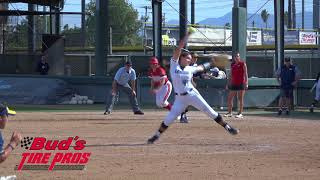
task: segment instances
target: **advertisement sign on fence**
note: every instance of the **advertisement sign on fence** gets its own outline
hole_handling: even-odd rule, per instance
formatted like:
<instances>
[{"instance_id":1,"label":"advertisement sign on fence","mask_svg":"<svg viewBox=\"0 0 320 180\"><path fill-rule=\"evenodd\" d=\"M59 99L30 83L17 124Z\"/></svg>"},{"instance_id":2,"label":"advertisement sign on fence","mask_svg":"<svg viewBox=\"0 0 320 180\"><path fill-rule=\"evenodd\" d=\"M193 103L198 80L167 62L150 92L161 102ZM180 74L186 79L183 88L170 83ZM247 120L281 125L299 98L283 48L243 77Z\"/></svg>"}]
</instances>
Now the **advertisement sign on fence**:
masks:
<instances>
[{"instance_id":1,"label":"advertisement sign on fence","mask_svg":"<svg viewBox=\"0 0 320 180\"><path fill-rule=\"evenodd\" d=\"M260 45L262 44L261 37L261 31L259 31L247 30L247 45Z\"/></svg>"},{"instance_id":2,"label":"advertisement sign on fence","mask_svg":"<svg viewBox=\"0 0 320 180\"><path fill-rule=\"evenodd\" d=\"M309 45L316 44L316 38L317 40L316 32L299 32L299 41L301 45Z\"/></svg>"},{"instance_id":3,"label":"advertisement sign on fence","mask_svg":"<svg viewBox=\"0 0 320 180\"><path fill-rule=\"evenodd\" d=\"M262 44L261 35L261 31L259 31L247 30L247 45L260 45ZM232 44L232 30L225 30L225 45L227 46L231 46Z\"/></svg>"},{"instance_id":4,"label":"advertisement sign on fence","mask_svg":"<svg viewBox=\"0 0 320 180\"><path fill-rule=\"evenodd\" d=\"M284 42L286 45L290 45L299 44L299 32L297 31L285 31L284 34ZM274 45L275 43L275 35L273 30L263 30L263 45Z\"/></svg>"},{"instance_id":5,"label":"advertisement sign on fence","mask_svg":"<svg viewBox=\"0 0 320 180\"><path fill-rule=\"evenodd\" d=\"M231 46L232 44L232 30L227 29L226 31L225 29L225 45L227 46Z\"/></svg>"},{"instance_id":6,"label":"advertisement sign on fence","mask_svg":"<svg viewBox=\"0 0 320 180\"><path fill-rule=\"evenodd\" d=\"M177 45L177 42L175 38L171 38L167 35L162 35L162 45L165 46L173 46Z\"/></svg>"},{"instance_id":7,"label":"advertisement sign on fence","mask_svg":"<svg viewBox=\"0 0 320 180\"><path fill-rule=\"evenodd\" d=\"M188 45L191 46L215 46L220 45L224 43L224 29L220 29L204 28L197 28L197 29L189 38Z\"/></svg>"}]
</instances>

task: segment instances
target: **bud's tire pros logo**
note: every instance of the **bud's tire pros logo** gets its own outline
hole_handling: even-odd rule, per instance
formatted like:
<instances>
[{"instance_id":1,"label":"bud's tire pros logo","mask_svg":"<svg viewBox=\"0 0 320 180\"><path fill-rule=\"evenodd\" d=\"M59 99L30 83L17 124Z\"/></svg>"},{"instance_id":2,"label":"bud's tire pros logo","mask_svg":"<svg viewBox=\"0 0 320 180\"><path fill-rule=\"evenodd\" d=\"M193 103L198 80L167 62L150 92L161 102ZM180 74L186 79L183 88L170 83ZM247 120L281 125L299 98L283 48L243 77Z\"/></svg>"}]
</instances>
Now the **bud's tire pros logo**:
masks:
<instances>
[{"instance_id":1,"label":"bud's tire pros logo","mask_svg":"<svg viewBox=\"0 0 320 180\"><path fill-rule=\"evenodd\" d=\"M21 147L28 151L22 153L20 163L14 168L17 170L50 170L48 171L57 170L83 170L88 162L91 154L91 152L85 152L86 145L86 141L76 136L74 137L68 137L67 139L59 140L54 140L48 139L44 137L24 137L21 141Z\"/></svg>"}]
</instances>

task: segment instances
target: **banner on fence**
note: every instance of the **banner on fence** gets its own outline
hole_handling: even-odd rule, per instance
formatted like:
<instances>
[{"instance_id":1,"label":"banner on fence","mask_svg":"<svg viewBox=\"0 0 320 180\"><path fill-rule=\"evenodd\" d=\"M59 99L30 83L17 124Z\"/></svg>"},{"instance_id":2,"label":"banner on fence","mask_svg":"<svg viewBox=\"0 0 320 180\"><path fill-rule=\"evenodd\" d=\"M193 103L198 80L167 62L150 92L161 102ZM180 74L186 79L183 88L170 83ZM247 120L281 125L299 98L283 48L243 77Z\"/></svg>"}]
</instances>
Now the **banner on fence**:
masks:
<instances>
[{"instance_id":1,"label":"banner on fence","mask_svg":"<svg viewBox=\"0 0 320 180\"><path fill-rule=\"evenodd\" d=\"M224 29L220 29L202 28L197 28L196 32L190 35L188 42L188 46L219 46L222 44L224 44Z\"/></svg>"},{"instance_id":2,"label":"banner on fence","mask_svg":"<svg viewBox=\"0 0 320 180\"><path fill-rule=\"evenodd\" d=\"M316 32L299 32L299 43L302 45L311 45L316 44L316 38L317 40Z\"/></svg>"},{"instance_id":3,"label":"banner on fence","mask_svg":"<svg viewBox=\"0 0 320 180\"><path fill-rule=\"evenodd\" d=\"M261 45L262 43L261 35L261 31L247 30L247 45ZM231 46L232 44L232 30L225 30L225 45L227 46Z\"/></svg>"},{"instance_id":4,"label":"banner on fence","mask_svg":"<svg viewBox=\"0 0 320 180\"><path fill-rule=\"evenodd\" d=\"M247 30L247 45L251 46L254 45L260 45L262 44L261 35L261 31L259 31Z\"/></svg>"},{"instance_id":5,"label":"banner on fence","mask_svg":"<svg viewBox=\"0 0 320 180\"><path fill-rule=\"evenodd\" d=\"M284 34L284 42L286 45L290 45L299 44L299 32L297 31L285 31ZM274 45L275 43L275 35L273 30L263 30L263 45Z\"/></svg>"}]
</instances>

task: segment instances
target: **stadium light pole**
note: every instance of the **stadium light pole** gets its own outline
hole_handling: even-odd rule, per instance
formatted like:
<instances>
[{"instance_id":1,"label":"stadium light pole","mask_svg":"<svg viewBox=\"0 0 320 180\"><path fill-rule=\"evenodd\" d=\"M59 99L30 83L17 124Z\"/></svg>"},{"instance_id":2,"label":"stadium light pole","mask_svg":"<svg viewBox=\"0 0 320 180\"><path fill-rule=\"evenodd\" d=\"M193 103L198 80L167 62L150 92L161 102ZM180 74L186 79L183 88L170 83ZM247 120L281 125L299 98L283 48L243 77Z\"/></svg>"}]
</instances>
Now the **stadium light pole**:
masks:
<instances>
[{"instance_id":1,"label":"stadium light pole","mask_svg":"<svg viewBox=\"0 0 320 180\"><path fill-rule=\"evenodd\" d=\"M302 30L304 30L304 23L305 9L305 4L304 0L302 0Z\"/></svg>"},{"instance_id":2,"label":"stadium light pole","mask_svg":"<svg viewBox=\"0 0 320 180\"><path fill-rule=\"evenodd\" d=\"M33 15L30 15L27 17L28 21L28 52L31 54L35 52L35 41L36 43L35 36L35 19ZM28 11L33 12L35 9L35 5L33 4L28 4Z\"/></svg>"},{"instance_id":3,"label":"stadium light pole","mask_svg":"<svg viewBox=\"0 0 320 180\"><path fill-rule=\"evenodd\" d=\"M81 14L82 12L81 17L81 30L82 42L82 46L85 47L86 41L86 30L85 21L86 23L85 18L85 0L81 0Z\"/></svg>"},{"instance_id":4,"label":"stadium light pole","mask_svg":"<svg viewBox=\"0 0 320 180\"><path fill-rule=\"evenodd\" d=\"M281 66L283 62L284 56L284 0L274 0L274 17L275 35L275 66L274 70L275 70Z\"/></svg>"},{"instance_id":5,"label":"stadium light pole","mask_svg":"<svg viewBox=\"0 0 320 180\"><path fill-rule=\"evenodd\" d=\"M232 55L234 56L235 53L238 52L240 53L240 57L245 61L246 59L247 31L247 0L234 0L234 5L232 9Z\"/></svg>"},{"instance_id":6,"label":"stadium light pole","mask_svg":"<svg viewBox=\"0 0 320 180\"><path fill-rule=\"evenodd\" d=\"M152 9L153 27L153 56L157 57L160 61L162 58L162 2L164 2L164 0L152 0Z\"/></svg>"},{"instance_id":7,"label":"stadium light pole","mask_svg":"<svg viewBox=\"0 0 320 180\"><path fill-rule=\"evenodd\" d=\"M319 24L320 24L319 21L320 16L319 13L320 0L313 0L313 29L317 31L318 33L318 38L317 36L318 44L318 59L320 56L320 39L319 32L320 34L319 27L320 29Z\"/></svg>"},{"instance_id":8,"label":"stadium light pole","mask_svg":"<svg viewBox=\"0 0 320 180\"><path fill-rule=\"evenodd\" d=\"M96 10L95 14L96 20L96 38L95 36L96 41L95 50L96 48L95 55L95 75L98 76L102 76L106 75L107 70L108 46L107 40L108 38L108 29L107 31L108 25L108 12L109 0L96 0Z\"/></svg>"},{"instance_id":9,"label":"stadium light pole","mask_svg":"<svg viewBox=\"0 0 320 180\"><path fill-rule=\"evenodd\" d=\"M188 18L187 14L188 12L187 7L188 1L186 0L180 0L179 3L179 15L180 13L179 19L179 23L180 27L179 28L179 32L180 40L181 40L186 36L187 32L187 24Z\"/></svg>"},{"instance_id":10,"label":"stadium light pole","mask_svg":"<svg viewBox=\"0 0 320 180\"><path fill-rule=\"evenodd\" d=\"M195 0L191 0L191 24L194 25L195 23Z\"/></svg>"}]
</instances>

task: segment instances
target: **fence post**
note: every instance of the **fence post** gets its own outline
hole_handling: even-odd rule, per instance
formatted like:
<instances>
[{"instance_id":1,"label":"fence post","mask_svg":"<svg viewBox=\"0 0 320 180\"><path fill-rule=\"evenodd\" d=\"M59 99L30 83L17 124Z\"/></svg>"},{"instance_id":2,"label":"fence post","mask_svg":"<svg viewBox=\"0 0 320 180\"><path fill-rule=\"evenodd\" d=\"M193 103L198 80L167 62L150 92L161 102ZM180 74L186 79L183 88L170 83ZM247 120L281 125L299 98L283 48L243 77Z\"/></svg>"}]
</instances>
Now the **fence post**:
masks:
<instances>
[{"instance_id":1,"label":"fence post","mask_svg":"<svg viewBox=\"0 0 320 180\"><path fill-rule=\"evenodd\" d=\"M91 76L92 74L92 63L91 65L92 61L91 55L88 55L89 60L88 58L89 62L88 67L88 75Z\"/></svg>"}]
</instances>

